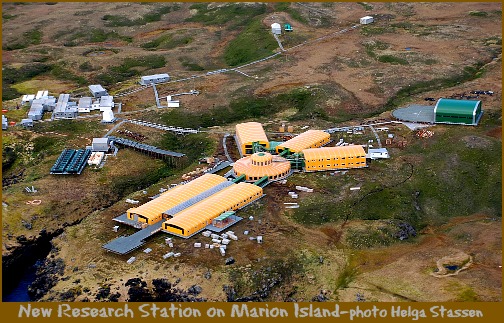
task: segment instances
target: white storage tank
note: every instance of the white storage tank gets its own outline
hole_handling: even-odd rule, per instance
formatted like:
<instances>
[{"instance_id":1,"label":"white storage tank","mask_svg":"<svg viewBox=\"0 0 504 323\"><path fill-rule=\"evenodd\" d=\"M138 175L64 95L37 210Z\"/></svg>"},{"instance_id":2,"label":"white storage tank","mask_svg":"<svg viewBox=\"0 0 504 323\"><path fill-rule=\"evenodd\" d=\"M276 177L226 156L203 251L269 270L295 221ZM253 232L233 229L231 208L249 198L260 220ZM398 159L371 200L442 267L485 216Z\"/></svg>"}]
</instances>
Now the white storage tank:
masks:
<instances>
[{"instance_id":1,"label":"white storage tank","mask_svg":"<svg viewBox=\"0 0 504 323\"><path fill-rule=\"evenodd\" d=\"M280 35L281 33L281 25L278 23L273 23L271 26L271 30L273 34L275 34Z\"/></svg>"}]
</instances>

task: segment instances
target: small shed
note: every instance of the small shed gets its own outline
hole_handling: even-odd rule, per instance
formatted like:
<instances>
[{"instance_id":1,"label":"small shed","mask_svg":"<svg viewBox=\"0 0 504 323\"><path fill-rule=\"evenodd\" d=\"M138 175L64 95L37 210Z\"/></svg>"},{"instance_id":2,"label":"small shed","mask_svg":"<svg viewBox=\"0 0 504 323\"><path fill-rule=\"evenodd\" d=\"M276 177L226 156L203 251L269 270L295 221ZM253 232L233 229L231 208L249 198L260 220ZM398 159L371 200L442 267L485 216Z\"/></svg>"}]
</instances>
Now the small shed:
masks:
<instances>
[{"instance_id":1,"label":"small shed","mask_svg":"<svg viewBox=\"0 0 504 323\"><path fill-rule=\"evenodd\" d=\"M142 76L140 82L141 85L146 85L156 83L160 83L169 81L170 78L168 74L154 74L156 75L152 75Z\"/></svg>"},{"instance_id":2,"label":"small shed","mask_svg":"<svg viewBox=\"0 0 504 323\"><path fill-rule=\"evenodd\" d=\"M107 152L109 148L108 141L109 141L108 138L93 138L92 145L92 151L96 152L97 151Z\"/></svg>"},{"instance_id":3,"label":"small shed","mask_svg":"<svg viewBox=\"0 0 504 323\"><path fill-rule=\"evenodd\" d=\"M384 158L385 159L390 158L388 151L386 148L375 148L377 149L369 148L368 151L367 158L374 159L380 159Z\"/></svg>"},{"instance_id":4,"label":"small shed","mask_svg":"<svg viewBox=\"0 0 504 323\"><path fill-rule=\"evenodd\" d=\"M33 127L33 120L28 118L26 119L22 119L21 121L21 125L24 127Z\"/></svg>"},{"instance_id":5,"label":"small shed","mask_svg":"<svg viewBox=\"0 0 504 323\"><path fill-rule=\"evenodd\" d=\"M281 33L281 25L278 23L273 23L271 26L271 30L273 34L275 34L280 35Z\"/></svg>"},{"instance_id":6,"label":"small shed","mask_svg":"<svg viewBox=\"0 0 504 323\"><path fill-rule=\"evenodd\" d=\"M287 33L288 32L294 31L293 30L292 26L288 23L285 23L284 25L284 29Z\"/></svg>"},{"instance_id":7,"label":"small shed","mask_svg":"<svg viewBox=\"0 0 504 323\"><path fill-rule=\"evenodd\" d=\"M95 85L90 85L89 88L90 91L94 98L99 98L103 96L108 96L108 94L107 92L101 85L97 84Z\"/></svg>"},{"instance_id":8,"label":"small shed","mask_svg":"<svg viewBox=\"0 0 504 323\"><path fill-rule=\"evenodd\" d=\"M360 18L360 24L369 24L373 22L374 22L374 18L371 16L367 16Z\"/></svg>"},{"instance_id":9,"label":"small shed","mask_svg":"<svg viewBox=\"0 0 504 323\"><path fill-rule=\"evenodd\" d=\"M434 108L435 123L464 124L469 125L477 125L483 113L482 106L482 102L478 100L460 100L440 98L437 102Z\"/></svg>"},{"instance_id":10,"label":"small shed","mask_svg":"<svg viewBox=\"0 0 504 323\"><path fill-rule=\"evenodd\" d=\"M35 99L35 95L23 95L21 100L21 104L27 104L25 103L31 104L34 99Z\"/></svg>"}]
</instances>

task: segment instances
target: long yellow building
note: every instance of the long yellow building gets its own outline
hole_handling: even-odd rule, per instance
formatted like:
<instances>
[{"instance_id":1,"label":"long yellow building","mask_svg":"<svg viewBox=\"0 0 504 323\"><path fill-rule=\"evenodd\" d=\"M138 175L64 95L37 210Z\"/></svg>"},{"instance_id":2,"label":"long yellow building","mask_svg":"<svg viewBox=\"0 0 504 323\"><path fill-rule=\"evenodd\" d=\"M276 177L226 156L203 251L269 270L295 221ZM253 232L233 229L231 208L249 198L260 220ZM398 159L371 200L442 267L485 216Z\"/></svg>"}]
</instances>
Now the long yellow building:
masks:
<instances>
[{"instance_id":1,"label":"long yellow building","mask_svg":"<svg viewBox=\"0 0 504 323\"><path fill-rule=\"evenodd\" d=\"M305 162L305 171L308 172L343 169L357 168L366 167L366 154L362 146L358 145L353 145L349 146L325 147L320 148L308 149L303 150Z\"/></svg>"},{"instance_id":2,"label":"long yellow building","mask_svg":"<svg viewBox=\"0 0 504 323\"><path fill-rule=\"evenodd\" d=\"M251 184L242 182L231 186L190 207L177 214L175 217L164 222L162 226L162 230L168 233L183 237L189 237L206 227L207 225L212 224L212 220L227 211L235 211L248 204L262 197L263 191L261 187Z\"/></svg>"},{"instance_id":3,"label":"long yellow building","mask_svg":"<svg viewBox=\"0 0 504 323\"><path fill-rule=\"evenodd\" d=\"M246 156L253 154L253 148L252 146L253 142L257 142L261 145L267 149L269 149L269 142L267 137L261 124L257 122L249 122L245 123L237 124L235 128L236 134L237 145L241 155Z\"/></svg>"},{"instance_id":4,"label":"long yellow building","mask_svg":"<svg viewBox=\"0 0 504 323\"><path fill-rule=\"evenodd\" d=\"M128 219L149 224L150 225L162 220L162 214L169 209L218 185L223 182L227 181L224 177L212 174L206 174L184 185L180 185L163 193L157 198L138 207L127 209L127 215Z\"/></svg>"},{"instance_id":5,"label":"long yellow building","mask_svg":"<svg viewBox=\"0 0 504 323\"><path fill-rule=\"evenodd\" d=\"M330 142L330 134L320 130L309 130L281 144L276 147L276 152L279 154L286 149L293 153L299 153L305 149L321 147Z\"/></svg>"}]
</instances>

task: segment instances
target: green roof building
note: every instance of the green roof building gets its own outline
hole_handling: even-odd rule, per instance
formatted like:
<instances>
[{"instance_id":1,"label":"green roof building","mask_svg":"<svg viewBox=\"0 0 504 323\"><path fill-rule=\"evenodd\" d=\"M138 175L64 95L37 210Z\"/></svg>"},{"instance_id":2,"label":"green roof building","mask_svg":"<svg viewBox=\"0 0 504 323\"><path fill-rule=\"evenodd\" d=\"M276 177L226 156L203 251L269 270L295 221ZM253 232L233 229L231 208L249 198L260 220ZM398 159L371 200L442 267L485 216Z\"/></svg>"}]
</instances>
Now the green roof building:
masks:
<instances>
[{"instance_id":1,"label":"green roof building","mask_svg":"<svg viewBox=\"0 0 504 323\"><path fill-rule=\"evenodd\" d=\"M471 100L459 100L440 98L437 102L434 108L435 123L461 124L472 125L477 125L483 113L481 101Z\"/></svg>"}]
</instances>

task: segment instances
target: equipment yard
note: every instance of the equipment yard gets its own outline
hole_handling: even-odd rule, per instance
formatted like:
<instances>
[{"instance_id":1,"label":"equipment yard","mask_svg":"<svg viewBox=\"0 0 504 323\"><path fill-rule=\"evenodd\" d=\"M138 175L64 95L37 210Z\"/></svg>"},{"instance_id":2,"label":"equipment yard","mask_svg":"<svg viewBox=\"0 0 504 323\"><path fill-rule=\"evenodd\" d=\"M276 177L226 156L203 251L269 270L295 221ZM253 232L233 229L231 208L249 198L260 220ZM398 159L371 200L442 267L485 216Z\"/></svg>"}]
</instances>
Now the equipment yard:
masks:
<instances>
[{"instance_id":1,"label":"equipment yard","mask_svg":"<svg viewBox=\"0 0 504 323\"><path fill-rule=\"evenodd\" d=\"M3 89L2 96L2 225L3 301L155 301L404 302L502 302L502 3L477 3L359 3L96 3L72 2L16 3L2 3ZM28 289L18 289L31 276Z\"/></svg>"}]
</instances>

